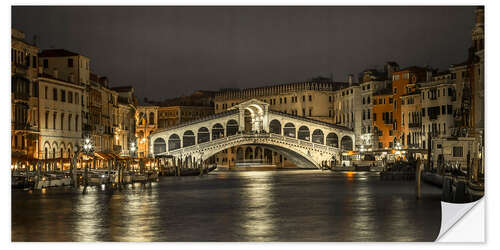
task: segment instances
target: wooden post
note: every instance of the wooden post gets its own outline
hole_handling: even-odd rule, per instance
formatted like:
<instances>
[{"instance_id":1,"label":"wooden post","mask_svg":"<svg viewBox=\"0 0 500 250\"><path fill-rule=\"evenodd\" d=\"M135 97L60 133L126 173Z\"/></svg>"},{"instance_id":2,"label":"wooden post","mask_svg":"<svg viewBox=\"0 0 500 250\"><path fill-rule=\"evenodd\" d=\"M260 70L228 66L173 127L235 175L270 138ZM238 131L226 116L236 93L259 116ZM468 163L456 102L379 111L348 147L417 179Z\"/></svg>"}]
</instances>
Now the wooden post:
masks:
<instances>
[{"instance_id":1,"label":"wooden post","mask_svg":"<svg viewBox=\"0 0 500 250\"><path fill-rule=\"evenodd\" d=\"M418 200L421 199L421 174L423 166L423 162L419 159L416 164L416 197Z\"/></svg>"},{"instance_id":2,"label":"wooden post","mask_svg":"<svg viewBox=\"0 0 500 250\"><path fill-rule=\"evenodd\" d=\"M84 176L84 187L83 194L87 193L86 192L86 191L88 184L88 164L86 161L85 165Z\"/></svg>"}]
</instances>

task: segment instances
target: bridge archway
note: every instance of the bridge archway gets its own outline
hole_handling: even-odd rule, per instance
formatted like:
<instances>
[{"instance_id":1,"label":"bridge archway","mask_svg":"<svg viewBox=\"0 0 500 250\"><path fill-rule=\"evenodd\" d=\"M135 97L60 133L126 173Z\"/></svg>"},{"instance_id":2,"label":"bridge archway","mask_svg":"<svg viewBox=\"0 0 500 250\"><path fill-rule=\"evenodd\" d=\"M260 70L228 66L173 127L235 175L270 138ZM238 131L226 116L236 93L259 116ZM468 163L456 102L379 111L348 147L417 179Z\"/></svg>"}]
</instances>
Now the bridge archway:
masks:
<instances>
[{"instance_id":1,"label":"bridge archway","mask_svg":"<svg viewBox=\"0 0 500 250\"><path fill-rule=\"evenodd\" d=\"M247 147L245 151L245 159L252 160L254 158L253 155L253 149L251 147Z\"/></svg>"},{"instance_id":2,"label":"bridge archway","mask_svg":"<svg viewBox=\"0 0 500 250\"><path fill-rule=\"evenodd\" d=\"M184 132L182 141L183 147L187 147L190 146L195 145L195 137L194 133L190 130L188 130Z\"/></svg>"},{"instance_id":3,"label":"bridge archway","mask_svg":"<svg viewBox=\"0 0 500 250\"><path fill-rule=\"evenodd\" d=\"M270 133L279 134L281 134L281 123L277 120L275 119L271 121L269 125Z\"/></svg>"},{"instance_id":4,"label":"bridge archway","mask_svg":"<svg viewBox=\"0 0 500 250\"><path fill-rule=\"evenodd\" d=\"M236 160L237 162L241 162L244 161L245 157L244 156L243 148L242 147L238 147L236 151Z\"/></svg>"},{"instance_id":5,"label":"bridge archway","mask_svg":"<svg viewBox=\"0 0 500 250\"><path fill-rule=\"evenodd\" d=\"M176 134L171 134L168 140L168 150L170 151L178 149L181 147L181 141L178 135Z\"/></svg>"},{"instance_id":6,"label":"bridge archway","mask_svg":"<svg viewBox=\"0 0 500 250\"><path fill-rule=\"evenodd\" d=\"M324 144L324 134L322 130L321 129L317 129L313 131L312 138L312 142L318 143L320 144Z\"/></svg>"},{"instance_id":7,"label":"bridge archway","mask_svg":"<svg viewBox=\"0 0 500 250\"><path fill-rule=\"evenodd\" d=\"M301 126L298 131L298 139L308 141L310 141L310 131L308 127L306 126Z\"/></svg>"},{"instance_id":8,"label":"bridge archway","mask_svg":"<svg viewBox=\"0 0 500 250\"><path fill-rule=\"evenodd\" d=\"M197 144L202 143L210 141L210 133L207 127L202 127L198 129L198 135Z\"/></svg>"},{"instance_id":9,"label":"bridge archway","mask_svg":"<svg viewBox=\"0 0 500 250\"><path fill-rule=\"evenodd\" d=\"M332 132L327 135L326 141L326 145L329 146L335 147L337 148L339 147L338 142L338 138L337 134L336 134Z\"/></svg>"},{"instance_id":10,"label":"bridge archway","mask_svg":"<svg viewBox=\"0 0 500 250\"><path fill-rule=\"evenodd\" d=\"M219 123L217 123L213 125L212 130L212 140L215 140L223 137L224 135L224 127Z\"/></svg>"},{"instance_id":11,"label":"bridge archway","mask_svg":"<svg viewBox=\"0 0 500 250\"><path fill-rule=\"evenodd\" d=\"M236 120L232 119L228 121L226 125L226 132L227 136L229 136L237 134L239 127L238 122Z\"/></svg>"},{"instance_id":12,"label":"bridge archway","mask_svg":"<svg viewBox=\"0 0 500 250\"><path fill-rule=\"evenodd\" d=\"M296 138L296 129L294 124L292 123L286 123L283 129L284 133L285 136L293 138Z\"/></svg>"},{"instance_id":13,"label":"bridge archway","mask_svg":"<svg viewBox=\"0 0 500 250\"><path fill-rule=\"evenodd\" d=\"M341 140L342 151L343 150L353 150L353 141L351 137L349 136L343 136Z\"/></svg>"}]
</instances>

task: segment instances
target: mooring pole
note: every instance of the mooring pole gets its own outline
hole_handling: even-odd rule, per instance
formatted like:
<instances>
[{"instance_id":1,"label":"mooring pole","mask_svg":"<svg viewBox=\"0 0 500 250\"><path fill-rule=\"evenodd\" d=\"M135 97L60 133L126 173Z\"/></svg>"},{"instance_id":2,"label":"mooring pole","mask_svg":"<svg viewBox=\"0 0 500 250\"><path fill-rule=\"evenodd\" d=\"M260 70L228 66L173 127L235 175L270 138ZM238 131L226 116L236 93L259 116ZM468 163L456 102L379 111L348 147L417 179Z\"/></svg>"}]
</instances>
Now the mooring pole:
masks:
<instances>
[{"instance_id":1,"label":"mooring pole","mask_svg":"<svg viewBox=\"0 0 500 250\"><path fill-rule=\"evenodd\" d=\"M416 196L417 200L421 199L421 175L423 162L419 159L416 164Z\"/></svg>"}]
</instances>

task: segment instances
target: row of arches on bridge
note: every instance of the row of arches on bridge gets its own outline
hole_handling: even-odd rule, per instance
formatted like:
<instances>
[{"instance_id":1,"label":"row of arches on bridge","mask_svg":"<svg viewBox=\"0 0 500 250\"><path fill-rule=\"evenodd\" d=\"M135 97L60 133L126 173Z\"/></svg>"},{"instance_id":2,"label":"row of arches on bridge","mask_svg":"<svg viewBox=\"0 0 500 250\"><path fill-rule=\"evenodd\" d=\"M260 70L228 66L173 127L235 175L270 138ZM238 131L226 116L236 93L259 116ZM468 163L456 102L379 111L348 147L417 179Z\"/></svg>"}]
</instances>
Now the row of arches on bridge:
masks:
<instances>
[{"instance_id":1,"label":"row of arches on bridge","mask_svg":"<svg viewBox=\"0 0 500 250\"><path fill-rule=\"evenodd\" d=\"M178 149L182 147L187 147L217 139L227 136L237 135L239 127L237 120L231 119L226 123L226 130L220 122L213 125L211 131L211 133L207 127L198 128L197 135L191 130L187 130L182 134L182 138L177 134L171 134L168 139L168 149L169 151ZM301 126L297 129L295 125L291 122L287 122L282 128L281 122L275 119L270 122L269 128L271 133L283 135L287 137L308 141L338 148L339 146L339 140L337 134L331 132L326 135L321 129L316 129L311 132L308 126ZM167 148L167 144L163 138L156 138L153 145L155 154L165 152ZM343 150L352 150L353 146L352 138L348 136L341 137L341 145Z\"/></svg>"}]
</instances>

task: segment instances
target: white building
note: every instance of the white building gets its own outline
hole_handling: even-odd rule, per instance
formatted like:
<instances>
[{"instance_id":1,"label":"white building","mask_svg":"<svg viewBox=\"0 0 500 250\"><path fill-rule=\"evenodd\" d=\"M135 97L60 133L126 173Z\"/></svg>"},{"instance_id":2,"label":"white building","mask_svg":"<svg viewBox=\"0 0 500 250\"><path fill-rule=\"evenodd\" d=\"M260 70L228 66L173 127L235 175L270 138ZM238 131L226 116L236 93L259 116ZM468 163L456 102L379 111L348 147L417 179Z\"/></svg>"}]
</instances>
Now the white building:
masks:
<instances>
[{"instance_id":1,"label":"white building","mask_svg":"<svg viewBox=\"0 0 500 250\"><path fill-rule=\"evenodd\" d=\"M84 92L84 88L73 83L55 79L46 75L42 75L39 79L39 107L40 131L41 159L71 158L75 150L75 146L80 144L82 137L82 111L85 99L82 96Z\"/></svg>"}]
</instances>

